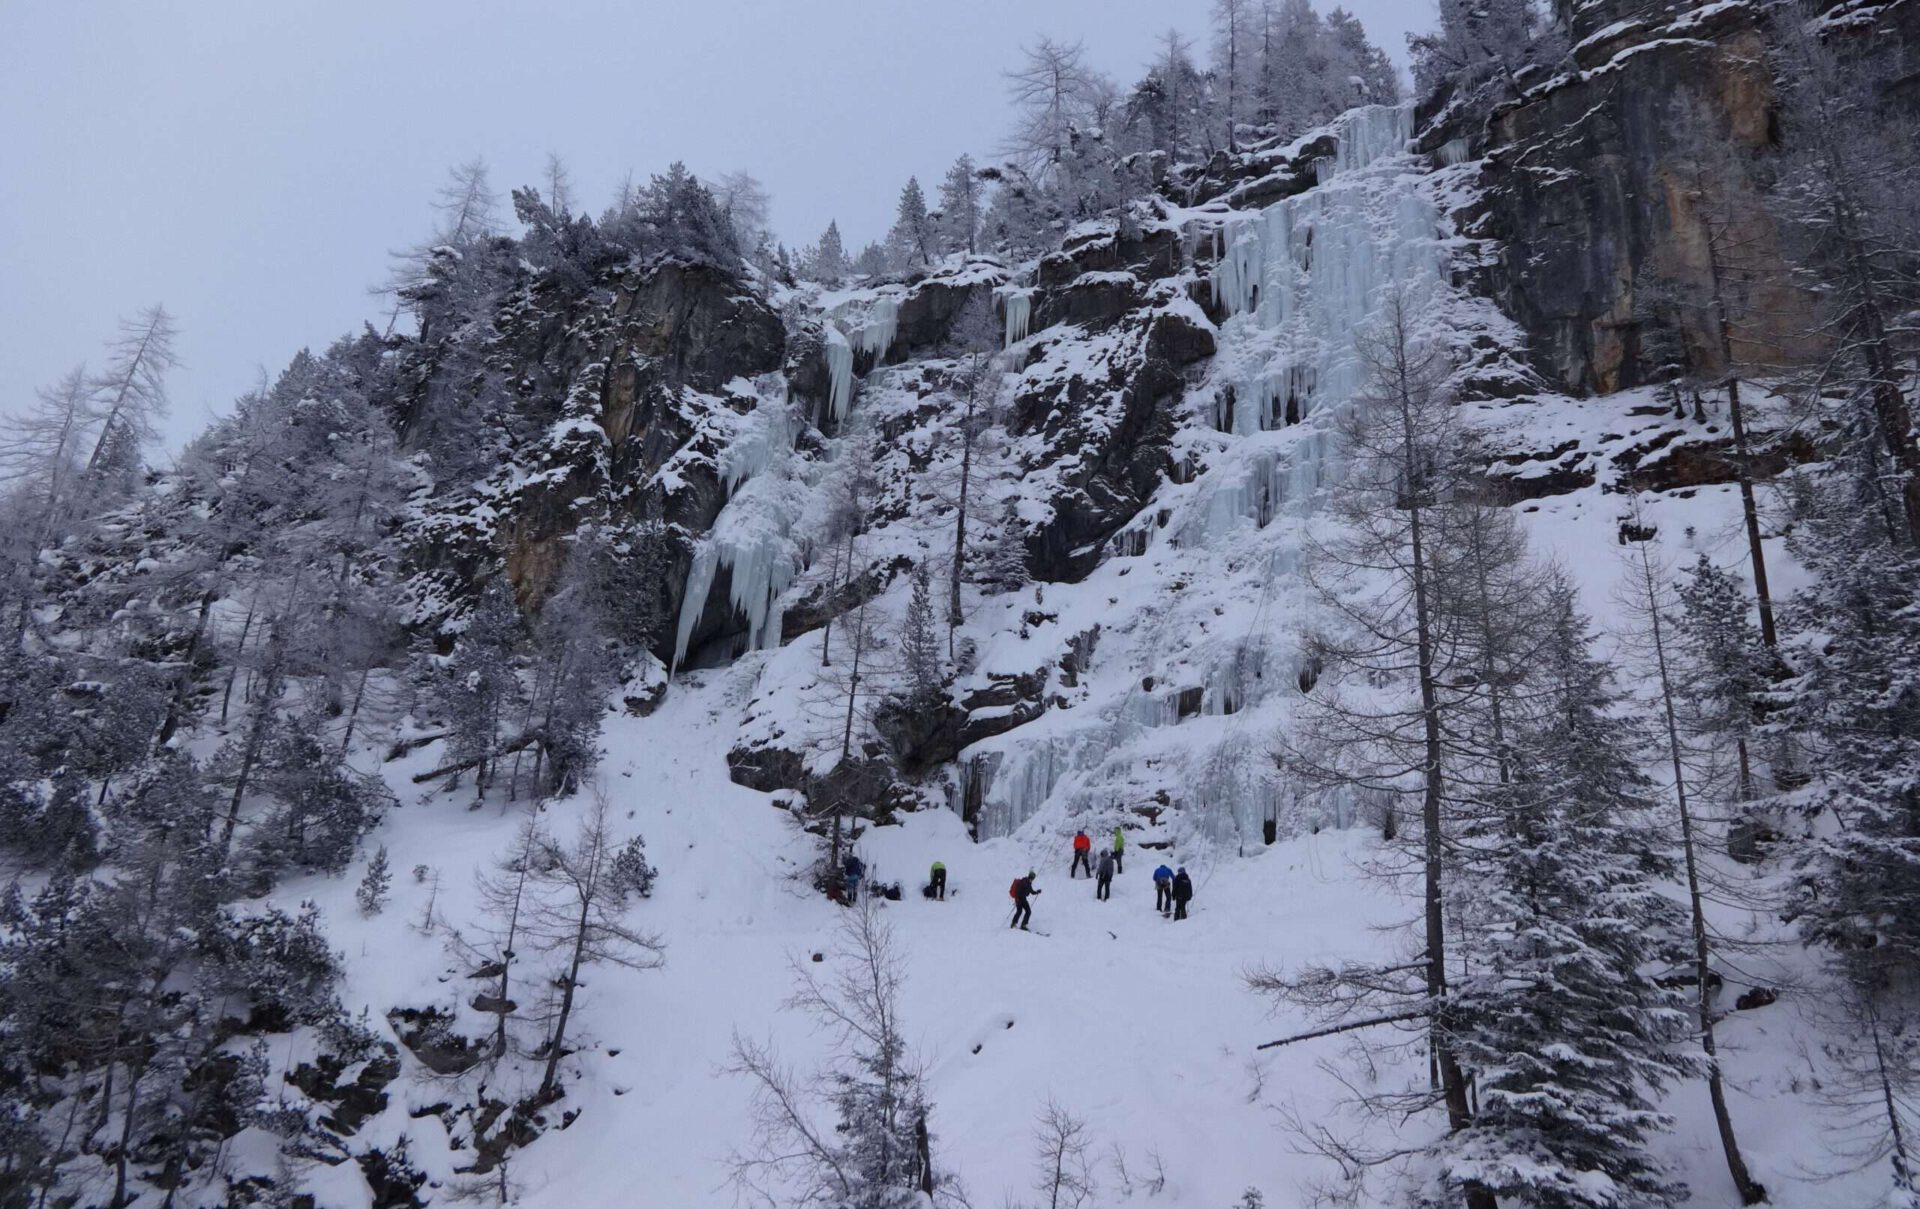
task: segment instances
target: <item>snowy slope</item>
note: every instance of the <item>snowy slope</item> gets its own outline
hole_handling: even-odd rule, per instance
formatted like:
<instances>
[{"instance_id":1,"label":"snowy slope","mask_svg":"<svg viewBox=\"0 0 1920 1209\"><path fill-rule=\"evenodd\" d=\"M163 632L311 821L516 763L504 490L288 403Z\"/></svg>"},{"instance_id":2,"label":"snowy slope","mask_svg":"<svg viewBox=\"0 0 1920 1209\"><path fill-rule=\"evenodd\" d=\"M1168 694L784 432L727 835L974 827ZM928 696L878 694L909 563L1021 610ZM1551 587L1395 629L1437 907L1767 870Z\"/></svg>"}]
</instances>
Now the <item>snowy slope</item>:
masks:
<instances>
[{"instance_id":1,"label":"snowy slope","mask_svg":"<svg viewBox=\"0 0 1920 1209\"><path fill-rule=\"evenodd\" d=\"M1304 834L1242 857L1212 846L1173 851L1197 882L1193 918L1176 924L1153 913L1149 870L1167 855L1134 850L1109 902L1095 902L1090 881L1067 881L1065 841L1030 832L971 845L954 815L930 811L864 834L858 847L878 878L904 882L908 896L884 908L909 960L902 1013L927 1065L938 1164L961 1175L976 1205L1024 1194L1031 1177L1032 1119L1050 1098L1088 1122L1097 1144L1102 1203L1226 1207L1249 1185L1265 1190L1270 1205L1308 1204L1306 1187L1334 1173L1282 1129L1282 1109L1386 1145L1418 1141L1433 1122L1347 1121L1336 1113L1347 1045L1338 1037L1261 1054L1254 1046L1301 1025L1290 1013L1272 1017L1241 981L1248 966L1363 957L1383 951L1416 902L1363 870L1381 847L1367 829ZM580 1053L567 1060L568 1096L555 1109L579 1116L516 1155L509 1172L524 1205L729 1205L726 1154L747 1141L748 1084L723 1073L733 1033L775 1041L788 1062L807 1067L825 1041L781 1004L792 986L787 960L827 949L843 910L807 891L798 873L811 850L773 798L730 784L724 759L751 665L685 680L655 717L610 722L603 780L623 834L644 834L661 879L635 918L666 935L668 965L651 973L603 969L589 975ZM1733 1016L1725 1032L1737 1118L1756 1171L1785 1207L1847 1205L1846 1185L1807 1180L1812 1033L1783 1005ZM439 939L414 931L429 888L403 876L386 914L363 921L345 879L288 888L320 902L349 960L348 1007L422 1006L422 971L444 971L435 1003L455 1008L467 986ZM381 833L400 871L425 862L442 871L436 912L455 923L473 910L465 874L510 842L512 815L437 794L401 810ZM408 1056L393 1106L366 1138L407 1131L415 1159L439 1182L465 1161L435 1117L407 1118L454 1090ZM1681 1125L1661 1146L1705 1206L1736 1205L1720 1165L1702 1086L1688 1083L1669 1098ZM1006 883L1031 866L1040 872L1034 935L1008 931ZM1404 1050L1377 1055L1370 1080L1381 1087L1423 1085L1425 1058ZM924 902L916 890L933 858L946 861L952 886L947 903ZM582 806L576 799L550 806L556 827ZM1147 1190L1157 1155L1167 1183L1158 1196ZM1129 1198L1114 1163L1117 1146L1135 1186ZM1743 968L1768 966L1765 953L1742 958Z\"/></svg>"}]
</instances>

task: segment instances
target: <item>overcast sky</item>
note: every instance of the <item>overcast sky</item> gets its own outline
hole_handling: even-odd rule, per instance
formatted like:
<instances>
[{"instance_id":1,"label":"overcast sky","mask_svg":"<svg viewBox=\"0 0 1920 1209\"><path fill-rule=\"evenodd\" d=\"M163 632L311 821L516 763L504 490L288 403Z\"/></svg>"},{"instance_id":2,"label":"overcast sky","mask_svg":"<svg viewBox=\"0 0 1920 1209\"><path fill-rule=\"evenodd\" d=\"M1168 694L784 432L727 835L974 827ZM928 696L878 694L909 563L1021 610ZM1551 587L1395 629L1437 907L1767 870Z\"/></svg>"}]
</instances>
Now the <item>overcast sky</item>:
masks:
<instances>
[{"instance_id":1,"label":"overcast sky","mask_svg":"<svg viewBox=\"0 0 1920 1209\"><path fill-rule=\"evenodd\" d=\"M1033 37L1083 38L1093 62L1126 84L1137 78L1160 32L1172 25L1204 42L1209 0L327 0L0 0L0 406L9 409L78 361L95 361L118 316L163 300L184 329L168 442L175 445L304 345L322 346L381 310L366 288L384 278L389 252L423 236L432 218L427 204L450 164L483 156L498 188L535 181L549 149L568 162L577 196L597 212L630 168L640 178L678 158L703 177L744 168L768 185L777 235L797 246L837 217L850 247L883 234L904 179L915 174L930 188L957 153L991 154L1006 127L1003 73ZM1404 63L1404 33L1432 23L1433 0L1348 0L1377 42Z\"/></svg>"}]
</instances>

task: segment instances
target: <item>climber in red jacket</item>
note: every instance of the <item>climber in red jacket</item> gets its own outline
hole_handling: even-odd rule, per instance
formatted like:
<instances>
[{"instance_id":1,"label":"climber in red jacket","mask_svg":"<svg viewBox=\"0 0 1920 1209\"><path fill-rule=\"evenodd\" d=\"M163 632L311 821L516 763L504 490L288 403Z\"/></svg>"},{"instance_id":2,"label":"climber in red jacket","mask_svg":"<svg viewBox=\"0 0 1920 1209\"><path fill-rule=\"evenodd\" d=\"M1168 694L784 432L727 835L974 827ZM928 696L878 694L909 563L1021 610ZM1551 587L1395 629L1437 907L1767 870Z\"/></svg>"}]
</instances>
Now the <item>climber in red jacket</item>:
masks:
<instances>
[{"instance_id":1,"label":"climber in red jacket","mask_svg":"<svg viewBox=\"0 0 1920 1209\"><path fill-rule=\"evenodd\" d=\"M1083 868L1089 878L1094 877L1090 859L1091 839L1083 829L1075 834L1072 845L1074 854L1070 872L1070 880Z\"/></svg>"}]
</instances>

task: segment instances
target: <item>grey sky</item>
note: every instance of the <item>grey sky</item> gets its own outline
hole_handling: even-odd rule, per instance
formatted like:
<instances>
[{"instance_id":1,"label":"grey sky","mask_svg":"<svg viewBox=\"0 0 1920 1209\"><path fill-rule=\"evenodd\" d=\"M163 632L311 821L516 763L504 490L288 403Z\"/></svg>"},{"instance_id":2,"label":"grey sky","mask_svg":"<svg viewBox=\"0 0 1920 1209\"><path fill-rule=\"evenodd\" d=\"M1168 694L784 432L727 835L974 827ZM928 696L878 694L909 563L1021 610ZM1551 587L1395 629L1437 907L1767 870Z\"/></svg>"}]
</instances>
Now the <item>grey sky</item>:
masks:
<instances>
[{"instance_id":1,"label":"grey sky","mask_svg":"<svg viewBox=\"0 0 1920 1209\"><path fill-rule=\"evenodd\" d=\"M303 345L321 346L381 310L366 288L384 278L390 251L422 236L431 219L427 203L449 164L482 155L498 188L536 181L549 149L568 161L577 197L597 211L630 167L639 179L678 158L703 177L745 168L769 187L778 236L803 244L836 216L851 247L882 235L907 175L930 187L958 152L991 153L1005 128L1003 71L1017 62L1020 44L1042 34L1085 41L1094 63L1129 84L1170 25L1203 42L1211 0L386 0L0 0L0 408L9 409L79 360L95 361L118 316L164 300L182 325L185 366L173 379L175 444ZM1432 0L1348 0L1376 42L1403 61L1405 31L1432 23Z\"/></svg>"}]
</instances>

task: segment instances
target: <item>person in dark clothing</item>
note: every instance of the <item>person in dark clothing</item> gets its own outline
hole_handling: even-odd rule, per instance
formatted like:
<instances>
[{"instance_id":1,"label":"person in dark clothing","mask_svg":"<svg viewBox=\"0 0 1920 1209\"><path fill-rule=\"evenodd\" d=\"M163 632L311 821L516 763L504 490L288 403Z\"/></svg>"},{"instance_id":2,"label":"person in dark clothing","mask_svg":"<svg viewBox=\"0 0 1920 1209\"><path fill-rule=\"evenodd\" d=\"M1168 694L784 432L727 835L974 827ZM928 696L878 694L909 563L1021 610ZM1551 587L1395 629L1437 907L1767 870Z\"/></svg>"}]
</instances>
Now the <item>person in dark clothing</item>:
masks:
<instances>
[{"instance_id":1,"label":"person in dark clothing","mask_svg":"<svg viewBox=\"0 0 1920 1209\"><path fill-rule=\"evenodd\" d=\"M1010 927L1016 927L1027 931L1031 915L1030 897L1042 892L1034 886L1035 872L1030 870L1026 876L1015 881L1010 890L1015 905Z\"/></svg>"},{"instance_id":2,"label":"person in dark clothing","mask_svg":"<svg viewBox=\"0 0 1920 1209\"><path fill-rule=\"evenodd\" d=\"M1172 883L1171 892L1174 908L1173 919L1182 920L1187 918L1187 904L1191 900L1193 892L1192 883L1186 870L1182 867L1177 870Z\"/></svg>"},{"instance_id":3,"label":"person in dark clothing","mask_svg":"<svg viewBox=\"0 0 1920 1209\"><path fill-rule=\"evenodd\" d=\"M1096 878L1096 899L1105 901L1110 898L1111 885L1115 870L1115 864L1112 853L1103 853L1097 865Z\"/></svg>"},{"instance_id":4,"label":"person in dark clothing","mask_svg":"<svg viewBox=\"0 0 1920 1209\"><path fill-rule=\"evenodd\" d=\"M930 897L944 902L946 888L947 872L943 862L936 861L931 865L930 878Z\"/></svg>"},{"instance_id":5,"label":"person in dark clothing","mask_svg":"<svg viewBox=\"0 0 1920 1209\"><path fill-rule=\"evenodd\" d=\"M857 900L860 884L865 870L864 863L850 851L843 860L843 896L847 905L853 905Z\"/></svg>"},{"instance_id":6,"label":"person in dark clothing","mask_svg":"<svg viewBox=\"0 0 1920 1209\"><path fill-rule=\"evenodd\" d=\"M1172 904L1171 889L1174 878L1174 870L1163 864L1155 869L1152 876L1156 891L1156 910L1164 915L1170 912Z\"/></svg>"},{"instance_id":7,"label":"person in dark clothing","mask_svg":"<svg viewBox=\"0 0 1920 1209\"><path fill-rule=\"evenodd\" d=\"M1084 830L1077 832L1073 840L1073 862L1070 868L1070 879L1077 875L1080 870L1084 869L1089 877L1093 876L1090 854L1091 840Z\"/></svg>"}]
</instances>

